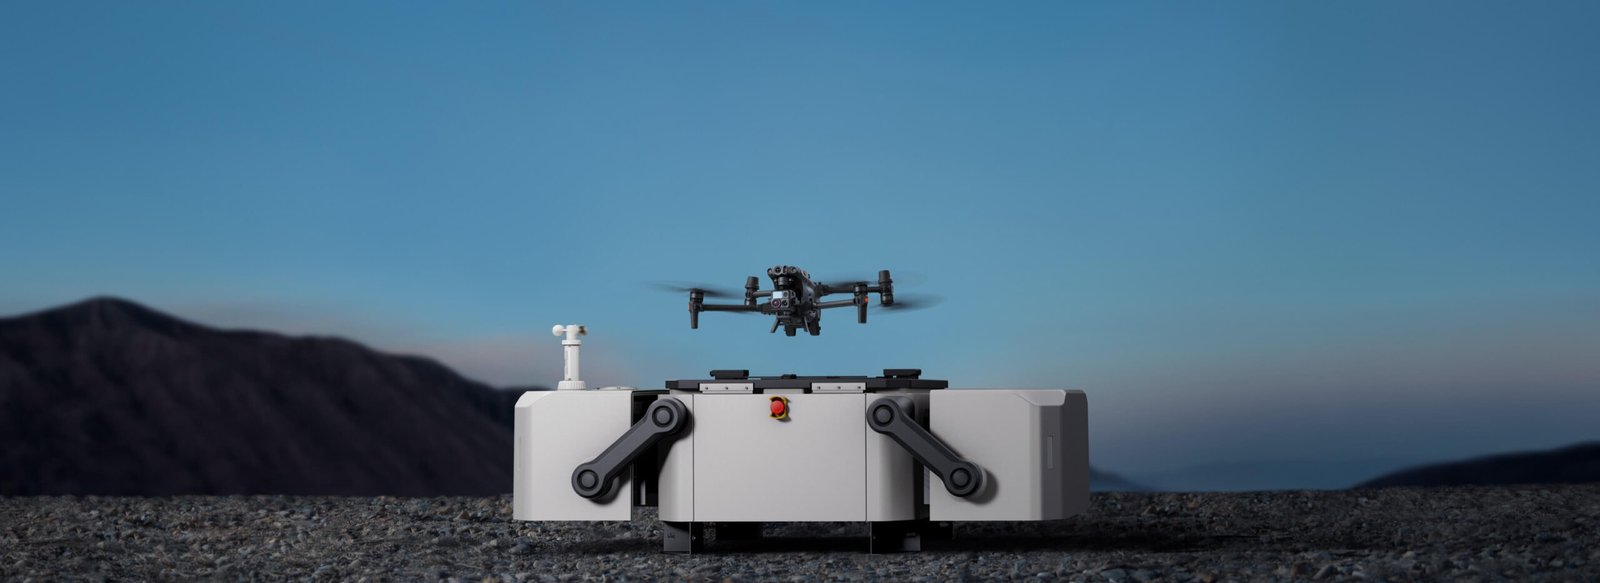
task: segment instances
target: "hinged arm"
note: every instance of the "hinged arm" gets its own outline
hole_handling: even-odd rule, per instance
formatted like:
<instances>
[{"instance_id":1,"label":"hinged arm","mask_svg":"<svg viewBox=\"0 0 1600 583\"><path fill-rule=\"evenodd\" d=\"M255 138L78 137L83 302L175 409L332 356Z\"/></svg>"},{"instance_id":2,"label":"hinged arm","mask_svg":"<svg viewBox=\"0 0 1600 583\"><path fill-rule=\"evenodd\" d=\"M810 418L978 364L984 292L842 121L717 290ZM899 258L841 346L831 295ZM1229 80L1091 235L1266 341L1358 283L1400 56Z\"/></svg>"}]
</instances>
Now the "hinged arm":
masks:
<instances>
[{"instance_id":1,"label":"hinged arm","mask_svg":"<svg viewBox=\"0 0 1600 583\"><path fill-rule=\"evenodd\" d=\"M687 424L690 416L687 408L678 399L664 398L655 401L646 410L644 416L608 447L596 458L575 468L571 480L573 489L579 496L589 499L606 498L615 490L615 479L639 456L663 439L678 434Z\"/></svg>"},{"instance_id":2,"label":"hinged arm","mask_svg":"<svg viewBox=\"0 0 1600 583\"><path fill-rule=\"evenodd\" d=\"M869 427L875 431L889 436L909 452L913 458L925 466L942 480L948 492L957 497L969 497L981 491L985 481L985 474L981 467L960 457L946 444L916 422L914 414L914 402L907 396L886 396L874 400L867 409L867 420Z\"/></svg>"}]
</instances>

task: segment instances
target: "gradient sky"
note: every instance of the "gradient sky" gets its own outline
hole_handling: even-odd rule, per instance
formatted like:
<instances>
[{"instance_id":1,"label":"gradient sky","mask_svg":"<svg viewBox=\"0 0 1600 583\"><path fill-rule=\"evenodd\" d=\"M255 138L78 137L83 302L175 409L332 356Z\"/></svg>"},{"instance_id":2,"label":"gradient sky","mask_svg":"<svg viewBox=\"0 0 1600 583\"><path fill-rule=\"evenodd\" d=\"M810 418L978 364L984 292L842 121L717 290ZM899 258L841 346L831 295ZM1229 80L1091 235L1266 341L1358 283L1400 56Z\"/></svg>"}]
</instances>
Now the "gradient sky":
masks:
<instances>
[{"instance_id":1,"label":"gradient sky","mask_svg":"<svg viewBox=\"0 0 1600 583\"><path fill-rule=\"evenodd\" d=\"M587 323L590 382L649 386L718 369L861 375L886 367L919 367L960 387L1077 387L1089 392L1095 465L1137 473L1217 461L1452 457L1600 438L1600 3L1276 2L1239 3L543 3L2 3L0 19L0 312L16 313L109 293L212 324L347 336L386 350L427 353L491 383L554 384L560 369L551 323ZM801 265L819 276L869 274L882 267L921 274L945 302L929 311L877 316L861 327L844 311L828 313L821 338L770 336L762 319L713 314L689 331L683 297L643 289L645 280L699 280L733 286L777 263Z\"/></svg>"}]
</instances>

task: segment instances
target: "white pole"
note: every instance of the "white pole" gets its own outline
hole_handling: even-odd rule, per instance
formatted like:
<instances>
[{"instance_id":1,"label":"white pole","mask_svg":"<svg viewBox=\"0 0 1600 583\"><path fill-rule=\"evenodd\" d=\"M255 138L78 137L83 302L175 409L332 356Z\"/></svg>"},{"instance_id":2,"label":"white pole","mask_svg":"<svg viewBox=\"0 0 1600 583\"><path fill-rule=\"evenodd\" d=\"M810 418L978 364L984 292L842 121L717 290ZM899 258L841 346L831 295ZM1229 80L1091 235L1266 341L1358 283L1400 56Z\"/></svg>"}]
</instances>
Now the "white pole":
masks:
<instances>
[{"instance_id":1,"label":"white pole","mask_svg":"<svg viewBox=\"0 0 1600 583\"><path fill-rule=\"evenodd\" d=\"M564 349L564 379L557 385L557 390L581 390L587 388L586 383L580 379L580 357L579 352L582 341L577 338L587 334L586 327L581 325L555 325L552 329L553 335L559 337L565 336L562 342Z\"/></svg>"}]
</instances>

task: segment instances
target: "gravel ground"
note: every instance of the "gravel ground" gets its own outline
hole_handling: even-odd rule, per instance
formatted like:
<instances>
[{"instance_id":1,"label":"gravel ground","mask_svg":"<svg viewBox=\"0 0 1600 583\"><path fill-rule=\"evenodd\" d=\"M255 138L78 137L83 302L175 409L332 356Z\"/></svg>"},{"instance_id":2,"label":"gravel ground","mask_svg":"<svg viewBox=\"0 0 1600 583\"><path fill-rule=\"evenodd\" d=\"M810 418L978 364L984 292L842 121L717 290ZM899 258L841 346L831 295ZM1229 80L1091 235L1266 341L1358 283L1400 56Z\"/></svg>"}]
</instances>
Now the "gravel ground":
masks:
<instances>
[{"instance_id":1,"label":"gravel ground","mask_svg":"<svg viewBox=\"0 0 1600 583\"><path fill-rule=\"evenodd\" d=\"M1095 494L1089 515L1052 523L985 523L960 525L954 541L929 541L929 550L914 554L867 555L859 524L772 525L759 543L711 543L710 552L690 556L660 554L660 530L652 510L641 510L632 523L521 523L510 520L510 498L352 498L208 497L144 498L52 497L0 498L0 580L117 579L520 580L547 581L688 579L695 580L954 580L973 579L1133 581L1292 580L1600 580L1600 485L1582 486L1217 494Z\"/></svg>"}]
</instances>

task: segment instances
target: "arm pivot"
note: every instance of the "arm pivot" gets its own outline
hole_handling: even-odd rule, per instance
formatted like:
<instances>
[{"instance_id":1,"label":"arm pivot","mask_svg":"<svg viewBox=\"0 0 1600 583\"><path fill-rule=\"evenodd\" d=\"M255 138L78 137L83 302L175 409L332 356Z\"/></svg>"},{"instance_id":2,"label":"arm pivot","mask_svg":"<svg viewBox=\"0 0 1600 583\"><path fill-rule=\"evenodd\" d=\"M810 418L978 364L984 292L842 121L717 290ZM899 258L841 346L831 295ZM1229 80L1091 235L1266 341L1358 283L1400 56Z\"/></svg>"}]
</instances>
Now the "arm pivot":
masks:
<instances>
[{"instance_id":1,"label":"arm pivot","mask_svg":"<svg viewBox=\"0 0 1600 583\"><path fill-rule=\"evenodd\" d=\"M872 430L887 435L901 445L917 460L941 479L949 493L958 497L969 497L981 491L985 481L985 472L977 465L960 457L941 440L916 423L914 413L914 402L907 396L885 396L875 400L867 407L867 423Z\"/></svg>"},{"instance_id":2,"label":"arm pivot","mask_svg":"<svg viewBox=\"0 0 1600 583\"><path fill-rule=\"evenodd\" d=\"M615 479L640 455L663 439L677 434L688 424L689 411L678 399L664 398L655 401L646 410L644 416L608 447L595 459L580 465L574 470L571 480L573 489L579 496L589 499L606 498L615 488Z\"/></svg>"}]
</instances>

